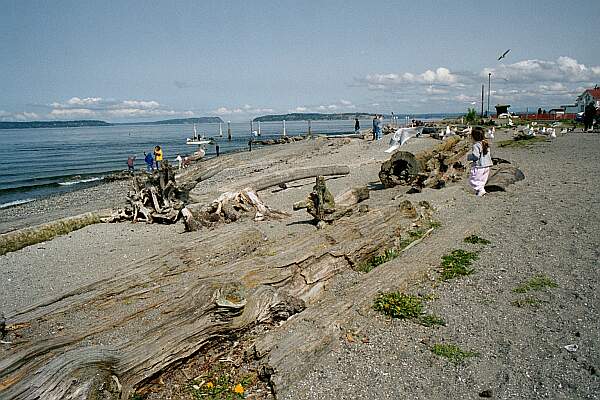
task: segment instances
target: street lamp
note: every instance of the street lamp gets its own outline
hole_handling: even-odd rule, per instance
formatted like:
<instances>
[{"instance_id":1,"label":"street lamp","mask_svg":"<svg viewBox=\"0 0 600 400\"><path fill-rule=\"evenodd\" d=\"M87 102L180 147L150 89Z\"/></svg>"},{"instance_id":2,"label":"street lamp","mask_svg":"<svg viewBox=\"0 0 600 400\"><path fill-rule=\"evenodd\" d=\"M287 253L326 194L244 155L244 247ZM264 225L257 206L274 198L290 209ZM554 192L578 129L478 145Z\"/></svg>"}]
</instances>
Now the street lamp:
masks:
<instances>
[{"instance_id":1,"label":"street lamp","mask_svg":"<svg viewBox=\"0 0 600 400\"><path fill-rule=\"evenodd\" d=\"M491 89L490 91L491 77L491 72L489 72L488 75L488 94L487 111L486 116L489 117L490 105L490 95Z\"/></svg>"}]
</instances>

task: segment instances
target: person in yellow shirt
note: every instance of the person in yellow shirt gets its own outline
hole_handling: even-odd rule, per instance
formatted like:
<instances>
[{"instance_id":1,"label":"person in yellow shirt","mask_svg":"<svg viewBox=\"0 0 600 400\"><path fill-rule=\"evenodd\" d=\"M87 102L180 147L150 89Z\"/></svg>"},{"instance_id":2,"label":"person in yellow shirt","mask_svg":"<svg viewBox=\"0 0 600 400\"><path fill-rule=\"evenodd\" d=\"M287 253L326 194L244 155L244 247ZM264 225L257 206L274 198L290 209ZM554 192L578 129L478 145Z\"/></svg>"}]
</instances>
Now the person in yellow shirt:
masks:
<instances>
[{"instance_id":1,"label":"person in yellow shirt","mask_svg":"<svg viewBox=\"0 0 600 400\"><path fill-rule=\"evenodd\" d=\"M160 167L160 163L162 162L163 158L163 152L160 146L157 145L154 150L154 152L156 167L157 171Z\"/></svg>"}]
</instances>

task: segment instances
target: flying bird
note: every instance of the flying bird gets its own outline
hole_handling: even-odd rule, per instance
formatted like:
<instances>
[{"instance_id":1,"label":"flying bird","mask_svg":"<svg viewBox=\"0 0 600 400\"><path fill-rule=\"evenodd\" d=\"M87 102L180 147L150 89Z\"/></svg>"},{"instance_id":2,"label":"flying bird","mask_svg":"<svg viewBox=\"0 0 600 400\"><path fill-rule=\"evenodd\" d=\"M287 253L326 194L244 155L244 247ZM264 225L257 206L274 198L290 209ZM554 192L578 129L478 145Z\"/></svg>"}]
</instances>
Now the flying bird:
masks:
<instances>
[{"instance_id":1,"label":"flying bird","mask_svg":"<svg viewBox=\"0 0 600 400\"><path fill-rule=\"evenodd\" d=\"M498 59L498 61L499 61L504 58L505 58L505 56L509 53L511 49L509 49L505 51Z\"/></svg>"}]
</instances>

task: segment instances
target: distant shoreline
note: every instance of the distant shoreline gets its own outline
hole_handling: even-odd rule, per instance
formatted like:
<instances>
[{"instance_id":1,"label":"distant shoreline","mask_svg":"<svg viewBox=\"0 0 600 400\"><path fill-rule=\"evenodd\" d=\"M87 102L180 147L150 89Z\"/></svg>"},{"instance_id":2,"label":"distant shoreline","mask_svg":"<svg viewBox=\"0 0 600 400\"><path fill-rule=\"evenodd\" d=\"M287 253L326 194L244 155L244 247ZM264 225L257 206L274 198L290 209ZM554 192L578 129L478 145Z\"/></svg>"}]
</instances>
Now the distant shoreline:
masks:
<instances>
[{"instance_id":1,"label":"distant shoreline","mask_svg":"<svg viewBox=\"0 0 600 400\"><path fill-rule=\"evenodd\" d=\"M223 123L223 120L219 117L197 117L199 118L175 119L145 122L111 123L99 120L82 120L60 121L40 121L18 122L0 122L0 129L25 129L48 128L63 128L86 127L120 126L143 125L176 125L200 123Z\"/></svg>"}]
</instances>

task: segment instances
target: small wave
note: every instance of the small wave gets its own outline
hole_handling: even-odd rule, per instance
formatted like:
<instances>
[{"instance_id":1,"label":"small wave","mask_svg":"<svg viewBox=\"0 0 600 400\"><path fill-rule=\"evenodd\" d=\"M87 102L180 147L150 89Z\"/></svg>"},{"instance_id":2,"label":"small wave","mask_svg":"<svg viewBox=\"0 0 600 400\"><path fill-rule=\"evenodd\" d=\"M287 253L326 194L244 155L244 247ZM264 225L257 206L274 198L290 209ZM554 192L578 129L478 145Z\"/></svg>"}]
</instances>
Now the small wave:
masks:
<instances>
[{"instance_id":1,"label":"small wave","mask_svg":"<svg viewBox=\"0 0 600 400\"><path fill-rule=\"evenodd\" d=\"M70 181L60 182L57 184L64 186L76 185L77 184L92 182L97 181L104 179L104 177L94 177L92 178L82 179Z\"/></svg>"},{"instance_id":2,"label":"small wave","mask_svg":"<svg viewBox=\"0 0 600 400\"><path fill-rule=\"evenodd\" d=\"M0 209L5 208L6 208L22 204L24 204L35 201L35 199L33 198L27 198L27 199L11 201L11 202L4 203L0 204Z\"/></svg>"}]
</instances>

